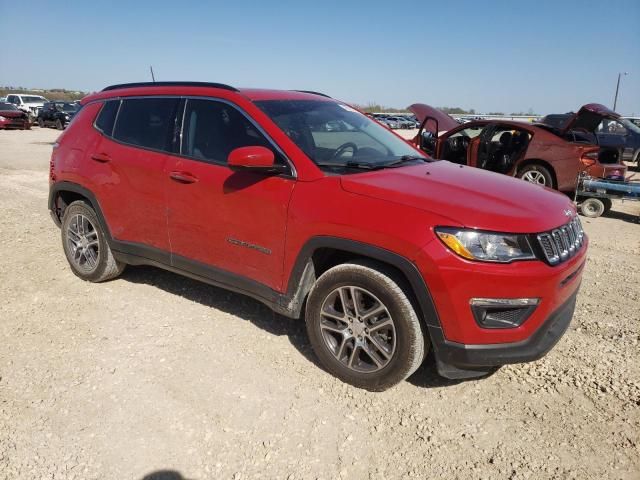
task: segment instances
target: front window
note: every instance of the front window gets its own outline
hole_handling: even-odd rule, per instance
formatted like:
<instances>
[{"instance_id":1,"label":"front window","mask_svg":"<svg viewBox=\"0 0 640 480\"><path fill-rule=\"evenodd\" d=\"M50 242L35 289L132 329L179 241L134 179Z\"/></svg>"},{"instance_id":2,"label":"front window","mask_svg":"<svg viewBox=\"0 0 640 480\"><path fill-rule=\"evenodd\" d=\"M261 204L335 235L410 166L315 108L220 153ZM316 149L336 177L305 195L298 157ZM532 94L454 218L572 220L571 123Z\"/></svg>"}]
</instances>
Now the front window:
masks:
<instances>
[{"instance_id":1,"label":"front window","mask_svg":"<svg viewBox=\"0 0 640 480\"><path fill-rule=\"evenodd\" d=\"M382 126L349 106L332 101L314 100L267 100L255 102L289 137L309 158L322 168L334 169L363 168L367 169L382 168L405 161L427 160L428 158Z\"/></svg>"},{"instance_id":2,"label":"front window","mask_svg":"<svg viewBox=\"0 0 640 480\"><path fill-rule=\"evenodd\" d=\"M61 103L57 103L55 104L55 108L60 111L69 113L76 112L78 105L74 103L67 102L63 102Z\"/></svg>"},{"instance_id":3,"label":"front window","mask_svg":"<svg viewBox=\"0 0 640 480\"><path fill-rule=\"evenodd\" d=\"M0 110L9 111L14 111L18 110L13 104L4 102L0 102Z\"/></svg>"},{"instance_id":4,"label":"front window","mask_svg":"<svg viewBox=\"0 0 640 480\"><path fill-rule=\"evenodd\" d=\"M22 96L22 99L24 103L42 103L46 101L46 99L40 96Z\"/></svg>"}]
</instances>

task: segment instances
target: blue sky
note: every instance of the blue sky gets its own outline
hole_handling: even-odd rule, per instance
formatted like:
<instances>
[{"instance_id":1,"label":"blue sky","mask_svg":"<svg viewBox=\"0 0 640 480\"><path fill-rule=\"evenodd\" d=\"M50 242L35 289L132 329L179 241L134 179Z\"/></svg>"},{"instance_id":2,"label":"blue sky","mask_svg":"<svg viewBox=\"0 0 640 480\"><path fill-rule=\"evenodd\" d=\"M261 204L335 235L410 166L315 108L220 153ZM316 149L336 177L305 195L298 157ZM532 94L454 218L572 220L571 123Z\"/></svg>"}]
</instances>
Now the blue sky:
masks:
<instances>
[{"instance_id":1,"label":"blue sky","mask_svg":"<svg viewBox=\"0 0 640 480\"><path fill-rule=\"evenodd\" d=\"M216 81L236 86L318 90L345 101L361 104L372 102L401 108L417 101L440 106L459 106L484 111L566 112L592 101L612 106L618 72L630 72L622 81L618 103L620 113L640 115L640 0L558 1L547 0L513 1L350 1L316 0L175 2L155 1L59 2L0 0L0 85L96 90L113 83L150 80L148 66L153 64L157 79Z\"/></svg>"}]
</instances>

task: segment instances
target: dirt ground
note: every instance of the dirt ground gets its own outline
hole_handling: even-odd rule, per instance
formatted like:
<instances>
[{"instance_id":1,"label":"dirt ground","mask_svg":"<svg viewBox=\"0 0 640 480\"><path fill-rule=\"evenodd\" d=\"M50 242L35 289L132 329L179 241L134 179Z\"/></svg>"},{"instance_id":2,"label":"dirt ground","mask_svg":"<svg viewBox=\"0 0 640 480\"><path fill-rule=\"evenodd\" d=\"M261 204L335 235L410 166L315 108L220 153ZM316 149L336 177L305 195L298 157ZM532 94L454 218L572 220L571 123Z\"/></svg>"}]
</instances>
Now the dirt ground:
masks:
<instances>
[{"instance_id":1,"label":"dirt ground","mask_svg":"<svg viewBox=\"0 0 640 480\"><path fill-rule=\"evenodd\" d=\"M431 358L406 382L385 393L370 393L341 383L318 367L301 322L277 316L256 301L149 267L128 268L120 279L102 284L83 283L70 272L62 251L59 231L50 218L46 208L48 159L57 131L35 128L30 131L0 131L0 473L0 479L139 479L161 470L170 470L165 479L327 479L344 478L549 479L640 479L640 203L615 203L609 218L581 219L592 243L574 321L566 335L545 359L530 364L507 366L485 380L449 382L436 376Z\"/></svg>"}]
</instances>

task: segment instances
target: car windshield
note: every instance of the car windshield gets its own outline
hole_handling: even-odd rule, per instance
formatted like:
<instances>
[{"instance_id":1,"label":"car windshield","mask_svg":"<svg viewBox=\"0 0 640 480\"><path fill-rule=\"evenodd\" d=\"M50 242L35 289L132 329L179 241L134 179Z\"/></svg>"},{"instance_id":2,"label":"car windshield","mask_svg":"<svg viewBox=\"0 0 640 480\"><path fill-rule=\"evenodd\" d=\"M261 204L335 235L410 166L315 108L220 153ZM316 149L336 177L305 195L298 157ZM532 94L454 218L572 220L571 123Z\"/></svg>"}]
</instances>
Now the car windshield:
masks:
<instances>
[{"instance_id":1,"label":"car windshield","mask_svg":"<svg viewBox=\"0 0 640 480\"><path fill-rule=\"evenodd\" d=\"M25 103L41 103L45 101L46 101L43 97L37 96L22 96L22 101Z\"/></svg>"},{"instance_id":2,"label":"car windshield","mask_svg":"<svg viewBox=\"0 0 640 480\"><path fill-rule=\"evenodd\" d=\"M77 109L77 104L73 103L64 103L62 104L57 104L58 109L60 109L65 112L75 112Z\"/></svg>"},{"instance_id":3,"label":"car windshield","mask_svg":"<svg viewBox=\"0 0 640 480\"><path fill-rule=\"evenodd\" d=\"M349 106L333 101L299 100L267 100L255 102L289 137L309 158L322 168L382 168L410 161L425 161L429 159L384 127Z\"/></svg>"},{"instance_id":4,"label":"car windshield","mask_svg":"<svg viewBox=\"0 0 640 480\"><path fill-rule=\"evenodd\" d=\"M0 102L0 110L5 110L3 111L12 110L19 110L12 104L4 102Z\"/></svg>"}]
</instances>

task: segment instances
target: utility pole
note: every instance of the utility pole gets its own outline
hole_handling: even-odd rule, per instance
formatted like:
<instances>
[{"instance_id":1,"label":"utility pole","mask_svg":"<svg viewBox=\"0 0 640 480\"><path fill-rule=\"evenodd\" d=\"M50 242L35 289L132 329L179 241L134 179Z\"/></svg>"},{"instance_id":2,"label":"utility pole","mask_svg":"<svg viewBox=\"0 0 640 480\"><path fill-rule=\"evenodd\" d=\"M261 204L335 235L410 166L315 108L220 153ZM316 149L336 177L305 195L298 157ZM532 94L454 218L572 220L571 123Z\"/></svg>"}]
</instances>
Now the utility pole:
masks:
<instances>
[{"instance_id":1,"label":"utility pole","mask_svg":"<svg viewBox=\"0 0 640 480\"><path fill-rule=\"evenodd\" d=\"M616 111L617 101L619 90L620 82L622 74L623 75L628 75L628 72L622 72L618 74L618 76L616 90L614 100L613 110Z\"/></svg>"},{"instance_id":2,"label":"utility pole","mask_svg":"<svg viewBox=\"0 0 640 480\"><path fill-rule=\"evenodd\" d=\"M153 68L154 67L150 66L150 70L152 78L152 80L155 84L155 78ZM616 92L616 98L617 96L617 90ZM614 105L614 109L615 111L615 107Z\"/></svg>"}]
</instances>

